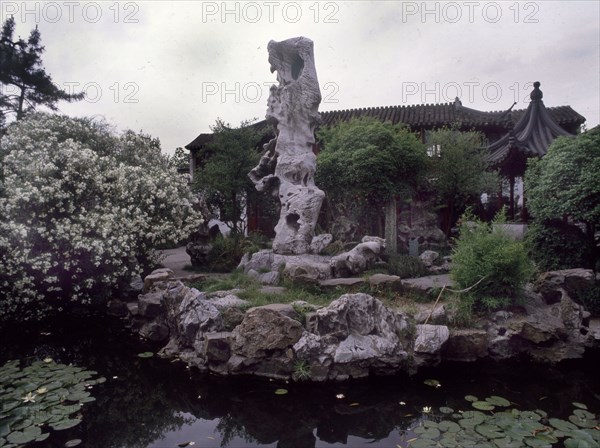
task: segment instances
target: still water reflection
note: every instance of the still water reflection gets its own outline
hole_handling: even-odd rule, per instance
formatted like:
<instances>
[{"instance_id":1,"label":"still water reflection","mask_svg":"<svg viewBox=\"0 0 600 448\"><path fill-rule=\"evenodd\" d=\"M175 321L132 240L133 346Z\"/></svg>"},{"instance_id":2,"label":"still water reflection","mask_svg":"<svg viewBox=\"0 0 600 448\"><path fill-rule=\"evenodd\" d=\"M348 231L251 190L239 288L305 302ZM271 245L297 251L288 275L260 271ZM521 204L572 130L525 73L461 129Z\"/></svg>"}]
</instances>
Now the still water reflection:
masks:
<instances>
[{"instance_id":1,"label":"still water reflection","mask_svg":"<svg viewBox=\"0 0 600 448\"><path fill-rule=\"evenodd\" d=\"M482 363L476 365L450 364L421 373L414 377L400 376L353 382L312 385L232 378L224 379L195 373L183 365L156 358L138 358L137 353L153 350L119 328L118 322L80 317L68 323L50 323L42 327L1 335L0 363L8 359L50 356L56 360L96 370L108 380L95 388L94 396L98 399L84 408L83 423L71 430L53 433L46 446L61 447L68 439L79 438L85 442L82 446L97 448L172 447L194 441L194 447L389 447L404 446L413 435L411 430L423 419L434 419L440 405L465 410L469 407L463 396L470 394L481 396L498 395L506 397L521 409L543 409L553 416L562 417L569 415L573 401L586 403L592 412L600 411L600 377L593 363L594 354L585 360L552 367L544 367L521 363L505 365ZM438 380L442 387L426 386L423 381L430 378ZM275 390L283 388L289 393L276 396ZM433 412L423 412L424 407L431 407Z\"/></svg>"}]
</instances>

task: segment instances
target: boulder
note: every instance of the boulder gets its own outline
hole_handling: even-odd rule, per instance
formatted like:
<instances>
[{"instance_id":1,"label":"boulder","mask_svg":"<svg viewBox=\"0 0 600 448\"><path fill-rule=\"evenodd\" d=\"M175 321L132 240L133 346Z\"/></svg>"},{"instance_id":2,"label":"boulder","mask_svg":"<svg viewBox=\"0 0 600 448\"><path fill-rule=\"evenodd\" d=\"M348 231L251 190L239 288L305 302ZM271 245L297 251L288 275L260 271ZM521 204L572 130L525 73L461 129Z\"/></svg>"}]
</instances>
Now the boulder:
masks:
<instances>
[{"instance_id":1,"label":"boulder","mask_svg":"<svg viewBox=\"0 0 600 448\"><path fill-rule=\"evenodd\" d=\"M332 234L321 234L313 237L310 247L310 253L319 254L332 242L333 238Z\"/></svg>"},{"instance_id":2,"label":"boulder","mask_svg":"<svg viewBox=\"0 0 600 448\"><path fill-rule=\"evenodd\" d=\"M379 257L385 248L385 240L379 237L365 236L359 244L349 251L332 257L330 264L332 273L334 277L348 277L359 274L372 267Z\"/></svg>"},{"instance_id":3,"label":"boulder","mask_svg":"<svg viewBox=\"0 0 600 448\"><path fill-rule=\"evenodd\" d=\"M198 267L209 267L209 254L212 248L212 244L210 242L192 241L187 243L185 251L190 256L190 260L192 265Z\"/></svg>"},{"instance_id":4,"label":"boulder","mask_svg":"<svg viewBox=\"0 0 600 448\"><path fill-rule=\"evenodd\" d=\"M208 299L217 309L222 310L226 308L242 308L248 306L249 302L240 298L233 294L229 294L219 297L215 297Z\"/></svg>"},{"instance_id":5,"label":"boulder","mask_svg":"<svg viewBox=\"0 0 600 448\"><path fill-rule=\"evenodd\" d=\"M136 299L138 295L142 293L144 289L144 281L140 275L135 275L137 276L132 277L129 283L125 289L124 292L125 297L133 299Z\"/></svg>"},{"instance_id":6,"label":"boulder","mask_svg":"<svg viewBox=\"0 0 600 448\"><path fill-rule=\"evenodd\" d=\"M241 324L236 327L232 333L232 351L234 354L248 358L264 358L268 356L270 352L277 350L283 350L294 345L299 340L302 335L303 330L302 326L299 322L271 309L265 308L258 308L246 313L245 317Z\"/></svg>"},{"instance_id":7,"label":"boulder","mask_svg":"<svg viewBox=\"0 0 600 448\"><path fill-rule=\"evenodd\" d=\"M272 271L264 273L260 273L257 278L260 283L266 285L276 285L280 282L281 276L281 274L277 271Z\"/></svg>"},{"instance_id":8,"label":"boulder","mask_svg":"<svg viewBox=\"0 0 600 448\"><path fill-rule=\"evenodd\" d=\"M223 328L226 331L231 331L244 320L245 312L239 308L235 307L231 307L229 308L225 308L220 310Z\"/></svg>"},{"instance_id":9,"label":"boulder","mask_svg":"<svg viewBox=\"0 0 600 448\"><path fill-rule=\"evenodd\" d=\"M346 364L358 361L378 359L384 357L392 357L398 354L398 338L388 338L374 335L354 334L348 335L337 347L333 355L333 362L340 364ZM355 373L354 378L358 377Z\"/></svg>"},{"instance_id":10,"label":"boulder","mask_svg":"<svg viewBox=\"0 0 600 448\"><path fill-rule=\"evenodd\" d=\"M149 319L154 318L164 313L165 309L163 301L164 291L158 291L139 296L138 301L138 314L142 317Z\"/></svg>"},{"instance_id":11,"label":"boulder","mask_svg":"<svg viewBox=\"0 0 600 448\"><path fill-rule=\"evenodd\" d=\"M565 270L550 271L542 273L535 282L534 289L541 294L545 301L549 304L556 303L560 301L562 297L561 289L563 289L569 294L575 296L582 291L592 287L595 282L595 277L592 269L569 269Z\"/></svg>"},{"instance_id":12,"label":"boulder","mask_svg":"<svg viewBox=\"0 0 600 448\"><path fill-rule=\"evenodd\" d=\"M443 345L441 353L444 359L452 361L473 361L488 356L488 334L485 330L479 329L451 329L447 342Z\"/></svg>"},{"instance_id":13,"label":"boulder","mask_svg":"<svg viewBox=\"0 0 600 448\"><path fill-rule=\"evenodd\" d=\"M283 276L293 279L313 281L315 282L331 278L331 267L326 263L315 261L309 256L305 257L297 257L288 260L283 271Z\"/></svg>"},{"instance_id":14,"label":"boulder","mask_svg":"<svg viewBox=\"0 0 600 448\"><path fill-rule=\"evenodd\" d=\"M214 333L210 333L206 335L204 340L205 344L205 353L204 353L206 360L210 363L214 363L218 364L227 362L231 355L231 343L232 333L228 332L218 332Z\"/></svg>"},{"instance_id":15,"label":"boulder","mask_svg":"<svg viewBox=\"0 0 600 448\"><path fill-rule=\"evenodd\" d=\"M240 263L238 267L243 268L245 273L247 273L251 270L258 272L265 271L269 271L273 270L274 256L273 251L268 249L264 249L266 250L261 250L252 254L244 254Z\"/></svg>"},{"instance_id":16,"label":"boulder","mask_svg":"<svg viewBox=\"0 0 600 448\"><path fill-rule=\"evenodd\" d=\"M180 347L192 347L198 338L198 336L202 337L204 333L221 331L223 327L222 317L217 307L212 303L201 293L197 293L190 291L183 299L180 304L175 315L172 317L179 341Z\"/></svg>"},{"instance_id":17,"label":"boulder","mask_svg":"<svg viewBox=\"0 0 600 448\"><path fill-rule=\"evenodd\" d=\"M432 310L431 304L428 304L428 307L416 313L414 316L415 321L419 324L431 323L432 324L440 324L444 323L448 320L446 307L444 304L440 305L439 304Z\"/></svg>"},{"instance_id":18,"label":"boulder","mask_svg":"<svg viewBox=\"0 0 600 448\"><path fill-rule=\"evenodd\" d=\"M373 288L382 288L389 289L395 291L402 291L403 289L402 283L400 277L395 275L377 274L372 274L368 279L369 284Z\"/></svg>"},{"instance_id":19,"label":"boulder","mask_svg":"<svg viewBox=\"0 0 600 448\"><path fill-rule=\"evenodd\" d=\"M353 278L336 278L325 280L320 281L319 284L322 288L330 288L334 289L339 287L346 288L350 288L362 285L366 282L364 278L358 277Z\"/></svg>"},{"instance_id":20,"label":"boulder","mask_svg":"<svg viewBox=\"0 0 600 448\"><path fill-rule=\"evenodd\" d=\"M253 310L260 309L269 309L295 320L299 320L299 315L291 304L273 303L275 304L269 304L251 308L247 311L252 312Z\"/></svg>"},{"instance_id":21,"label":"boulder","mask_svg":"<svg viewBox=\"0 0 600 448\"><path fill-rule=\"evenodd\" d=\"M419 255L419 257L423 263L427 268L430 268L434 266L435 262L439 257L439 253L435 251L429 250L425 250L424 252Z\"/></svg>"},{"instance_id":22,"label":"boulder","mask_svg":"<svg viewBox=\"0 0 600 448\"><path fill-rule=\"evenodd\" d=\"M138 333L143 337L152 341L158 342L165 341L169 338L169 329L166 323L161 319L149 322L143 324Z\"/></svg>"},{"instance_id":23,"label":"boulder","mask_svg":"<svg viewBox=\"0 0 600 448\"><path fill-rule=\"evenodd\" d=\"M389 309L380 301L364 293L346 294L335 300L329 306L316 310L318 335L333 335L340 340L345 339L349 334L360 335L374 335L393 340L398 340L398 333L408 327L404 316Z\"/></svg>"},{"instance_id":24,"label":"boulder","mask_svg":"<svg viewBox=\"0 0 600 448\"><path fill-rule=\"evenodd\" d=\"M174 274L172 270L167 268L161 268L155 270L150 274L144 278L144 283L143 292L149 292L152 288L155 283L168 281L170 279L174 278Z\"/></svg>"},{"instance_id":25,"label":"boulder","mask_svg":"<svg viewBox=\"0 0 600 448\"><path fill-rule=\"evenodd\" d=\"M414 351L418 353L434 354L439 352L449 338L449 331L448 326L424 324L422 325L416 325L416 334L417 336L414 345Z\"/></svg>"}]
</instances>

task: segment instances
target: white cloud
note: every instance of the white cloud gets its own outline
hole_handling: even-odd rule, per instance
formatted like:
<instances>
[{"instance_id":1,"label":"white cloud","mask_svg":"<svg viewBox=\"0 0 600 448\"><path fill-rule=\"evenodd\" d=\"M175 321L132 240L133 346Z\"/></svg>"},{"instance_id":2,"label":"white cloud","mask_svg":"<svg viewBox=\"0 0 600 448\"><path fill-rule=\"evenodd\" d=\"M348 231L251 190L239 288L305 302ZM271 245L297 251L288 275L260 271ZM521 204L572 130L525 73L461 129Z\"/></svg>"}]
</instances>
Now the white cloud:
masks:
<instances>
[{"instance_id":1,"label":"white cloud","mask_svg":"<svg viewBox=\"0 0 600 448\"><path fill-rule=\"evenodd\" d=\"M599 2L413 2L399 1L377 2L354 1L344 2L201 2L77 2L74 8L67 2L2 2L2 21L12 12L17 22L17 33L24 36L38 23L46 50L43 61L57 83L76 82L98 100L60 105L61 111L74 115L102 115L113 121L119 129L132 128L160 137L165 152L188 143L200 132L207 132L218 116L235 125L248 118L265 116L268 83L275 82L267 61L267 42L302 35L315 41L315 57L324 100L321 110L452 101L458 92L464 105L485 110L507 109L516 100L524 108L533 81L541 81L546 106L570 105L587 118L588 128L599 124L600 21ZM59 7L62 18L53 24L54 17L51 3ZM95 13L100 10L103 15L94 23Z\"/></svg>"}]
</instances>

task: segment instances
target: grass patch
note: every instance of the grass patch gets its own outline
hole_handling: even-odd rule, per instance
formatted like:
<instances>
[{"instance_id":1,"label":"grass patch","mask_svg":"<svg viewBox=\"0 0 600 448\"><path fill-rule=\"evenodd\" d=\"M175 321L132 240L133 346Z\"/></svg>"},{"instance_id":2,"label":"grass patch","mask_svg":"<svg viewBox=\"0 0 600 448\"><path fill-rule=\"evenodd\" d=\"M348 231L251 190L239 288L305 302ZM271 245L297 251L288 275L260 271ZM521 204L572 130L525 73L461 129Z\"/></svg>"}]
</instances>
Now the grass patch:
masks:
<instances>
[{"instance_id":1,"label":"grass patch","mask_svg":"<svg viewBox=\"0 0 600 448\"><path fill-rule=\"evenodd\" d=\"M267 293L260 290L260 288L250 288L242 291L238 295L241 299L246 300L253 306L259 306L277 303L291 303L297 301L304 301L314 305L323 306L327 305L344 293L334 292L317 292L296 286L290 288L286 288L284 292L280 293Z\"/></svg>"},{"instance_id":2,"label":"grass patch","mask_svg":"<svg viewBox=\"0 0 600 448\"><path fill-rule=\"evenodd\" d=\"M240 271L233 271L232 273L215 276L210 276L204 280L192 283L191 286L201 291L208 293L218 291L236 289L255 289L263 286L256 280L246 275Z\"/></svg>"},{"instance_id":3,"label":"grass patch","mask_svg":"<svg viewBox=\"0 0 600 448\"><path fill-rule=\"evenodd\" d=\"M323 291L316 285L300 285L289 282L284 282L285 291L278 293L268 292L262 291L263 285L258 281L250 277L239 271L235 271L230 274L226 274L208 278L204 280L192 283L192 287L207 293L218 291L237 289L243 290L237 294L238 297L249 302L251 307L271 304L276 303L293 303L291 302L302 300L314 305L325 306L346 292L340 288L329 291Z\"/></svg>"}]
</instances>

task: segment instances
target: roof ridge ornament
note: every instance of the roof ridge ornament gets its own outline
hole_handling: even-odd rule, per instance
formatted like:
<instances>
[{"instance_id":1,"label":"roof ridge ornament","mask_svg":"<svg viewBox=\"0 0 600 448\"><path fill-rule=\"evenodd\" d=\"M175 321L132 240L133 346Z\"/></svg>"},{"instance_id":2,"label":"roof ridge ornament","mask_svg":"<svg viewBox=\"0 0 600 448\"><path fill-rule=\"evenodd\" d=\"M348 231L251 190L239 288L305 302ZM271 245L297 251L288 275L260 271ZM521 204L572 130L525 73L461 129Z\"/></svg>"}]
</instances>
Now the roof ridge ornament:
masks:
<instances>
[{"instance_id":1,"label":"roof ridge ornament","mask_svg":"<svg viewBox=\"0 0 600 448\"><path fill-rule=\"evenodd\" d=\"M531 93L530 96L531 101L541 101L543 97L543 92L539 89L540 85L541 85L539 81L537 81L533 83L534 89Z\"/></svg>"}]
</instances>

